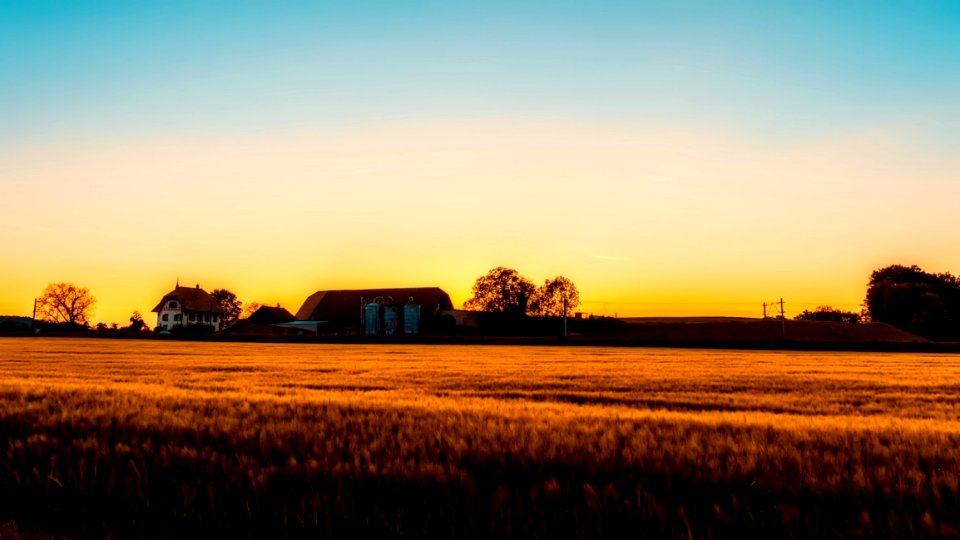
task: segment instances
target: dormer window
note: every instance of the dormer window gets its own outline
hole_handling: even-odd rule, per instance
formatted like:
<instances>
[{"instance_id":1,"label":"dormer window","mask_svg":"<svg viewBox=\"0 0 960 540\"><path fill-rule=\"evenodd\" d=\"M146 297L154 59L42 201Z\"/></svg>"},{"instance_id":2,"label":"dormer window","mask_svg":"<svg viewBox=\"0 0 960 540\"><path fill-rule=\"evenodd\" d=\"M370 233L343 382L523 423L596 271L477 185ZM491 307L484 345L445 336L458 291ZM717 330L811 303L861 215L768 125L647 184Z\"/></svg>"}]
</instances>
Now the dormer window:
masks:
<instances>
[{"instance_id":1,"label":"dormer window","mask_svg":"<svg viewBox=\"0 0 960 540\"><path fill-rule=\"evenodd\" d=\"M177 301L170 301L168 304L168 308L171 309L176 309L180 306L179 305Z\"/></svg>"}]
</instances>

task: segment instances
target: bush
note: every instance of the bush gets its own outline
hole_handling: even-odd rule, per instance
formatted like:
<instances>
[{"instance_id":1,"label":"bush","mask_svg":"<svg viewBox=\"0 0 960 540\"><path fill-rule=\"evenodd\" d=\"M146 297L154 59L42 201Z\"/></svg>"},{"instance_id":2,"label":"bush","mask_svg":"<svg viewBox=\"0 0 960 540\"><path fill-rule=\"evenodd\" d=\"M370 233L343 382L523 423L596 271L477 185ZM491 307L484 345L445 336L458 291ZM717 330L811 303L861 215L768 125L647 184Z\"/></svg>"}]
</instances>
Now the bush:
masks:
<instances>
[{"instance_id":1,"label":"bush","mask_svg":"<svg viewBox=\"0 0 960 540\"><path fill-rule=\"evenodd\" d=\"M813 311L806 310L795 317L795 320L824 321L827 322L837 322L853 324L858 324L861 320L860 314L847 311L843 311L829 306L820 306Z\"/></svg>"}]
</instances>

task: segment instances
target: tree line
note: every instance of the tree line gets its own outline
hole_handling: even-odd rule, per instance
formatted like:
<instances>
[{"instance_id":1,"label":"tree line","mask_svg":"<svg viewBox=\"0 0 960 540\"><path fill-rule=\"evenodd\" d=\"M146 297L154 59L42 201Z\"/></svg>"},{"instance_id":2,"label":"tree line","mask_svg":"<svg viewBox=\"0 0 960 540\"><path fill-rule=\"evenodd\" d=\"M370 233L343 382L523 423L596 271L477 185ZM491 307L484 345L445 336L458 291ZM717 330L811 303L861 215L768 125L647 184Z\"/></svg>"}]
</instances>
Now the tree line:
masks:
<instances>
[{"instance_id":1,"label":"tree line","mask_svg":"<svg viewBox=\"0 0 960 540\"><path fill-rule=\"evenodd\" d=\"M855 323L863 321L885 323L926 338L937 340L960 340L960 278L949 273L929 273L916 266L890 265L875 270L871 273L867 286L866 295L859 313L841 310L828 306L821 306L811 311L805 311L795 317L796 320L807 320Z\"/></svg>"},{"instance_id":2,"label":"tree line","mask_svg":"<svg viewBox=\"0 0 960 540\"><path fill-rule=\"evenodd\" d=\"M794 319L847 323L874 322L885 323L926 338L937 340L960 340L960 278L949 273L928 273L917 266L890 265L873 271L870 276L861 312L846 311L827 306L821 306L798 314ZM475 281L472 297L463 304L466 309L502 314L544 316L560 316L571 313L581 302L576 286L568 279L562 276L547 280L539 287L513 269L500 266L493 269Z\"/></svg>"},{"instance_id":3,"label":"tree line","mask_svg":"<svg viewBox=\"0 0 960 540\"><path fill-rule=\"evenodd\" d=\"M89 328L96 301L89 288L83 287L67 282L48 284L48 286L35 301L35 320L61 327L68 330ZM252 302L245 308L235 293L225 289L213 289L210 294L216 299L222 311L221 319L224 328L233 324L243 316L247 316L260 307L260 303ZM101 322L94 326L95 330L122 330L134 332L149 330L139 311L135 310L129 319L130 325L121 327L116 322L109 326Z\"/></svg>"},{"instance_id":4,"label":"tree line","mask_svg":"<svg viewBox=\"0 0 960 540\"><path fill-rule=\"evenodd\" d=\"M960 278L949 273L929 273L916 266L890 265L873 271L870 276L861 312L856 313L823 306L800 313L794 319L854 323L867 321L886 323L924 337L937 340L960 340ZM464 309L517 317L561 317L574 312L581 303L579 292L571 280L563 276L546 279L539 287L514 269L498 266L476 280L472 289L472 295L464 304ZM55 283L48 286L36 301L36 320L78 328L88 328L96 302L89 289L69 283ZM214 289L211 293L223 309L223 324L227 327L259 308L261 304L254 302L245 307L235 294L226 289ZM147 328L139 312L134 312L126 329L137 331Z\"/></svg>"},{"instance_id":5,"label":"tree line","mask_svg":"<svg viewBox=\"0 0 960 540\"><path fill-rule=\"evenodd\" d=\"M579 293L573 282L566 277L558 276L552 279L546 279L540 287L535 286L532 281L521 275L514 269L498 266L476 280L472 289L472 296L464 304L464 309L503 314L523 316L557 317L569 315L580 305Z\"/></svg>"},{"instance_id":6,"label":"tree line","mask_svg":"<svg viewBox=\"0 0 960 540\"><path fill-rule=\"evenodd\" d=\"M960 278L949 273L929 273L916 266L891 265L874 271L870 277L864 307L872 321L887 323L924 337L939 340L960 340Z\"/></svg>"},{"instance_id":7,"label":"tree line","mask_svg":"<svg viewBox=\"0 0 960 540\"><path fill-rule=\"evenodd\" d=\"M580 304L579 292L572 281L562 275L547 280L539 287L515 270L501 266L495 268L475 281L471 297L464 304L465 309L507 315L550 317L558 317L571 314ZM37 300L36 320L76 329L89 328L96 300L88 288L69 283L49 284ZM262 306L259 302L252 302L245 306L236 294L226 289L213 289L210 294L216 299L222 311L222 327L227 328L244 316L248 316ZM141 314L135 310L130 319L130 326L120 327L115 323L109 327L102 323L95 325L98 330L123 330L140 331L147 328Z\"/></svg>"}]
</instances>

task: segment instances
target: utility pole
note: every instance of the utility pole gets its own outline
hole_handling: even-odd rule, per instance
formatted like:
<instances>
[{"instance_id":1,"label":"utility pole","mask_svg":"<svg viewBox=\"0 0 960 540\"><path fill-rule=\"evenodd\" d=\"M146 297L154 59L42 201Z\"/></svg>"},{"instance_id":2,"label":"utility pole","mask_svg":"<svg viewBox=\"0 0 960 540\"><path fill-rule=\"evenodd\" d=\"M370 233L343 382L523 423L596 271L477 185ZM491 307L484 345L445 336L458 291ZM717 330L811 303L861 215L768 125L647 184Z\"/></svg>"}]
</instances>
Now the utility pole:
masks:
<instances>
[{"instance_id":1,"label":"utility pole","mask_svg":"<svg viewBox=\"0 0 960 540\"><path fill-rule=\"evenodd\" d=\"M37 310L37 306L38 300L37 298L34 299L33 308L33 313L31 319L31 323L30 328L32 332L35 328L35 322Z\"/></svg>"},{"instance_id":2,"label":"utility pole","mask_svg":"<svg viewBox=\"0 0 960 540\"><path fill-rule=\"evenodd\" d=\"M564 331L564 337L566 338L568 335L568 328L567 323L568 325L567 317L568 301L566 296L564 296L563 301L563 309Z\"/></svg>"},{"instance_id":3,"label":"utility pole","mask_svg":"<svg viewBox=\"0 0 960 540\"><path fill-rule=\"evenodd\" d=\"M779 303L780 305L780 315L782 326L782 331L783 339L786 339L785 328L785 321L784 302L782 296Z\"/></svg>"},{"instance_id":4,"label":"utility pole","mask_svg":"<svg viewBox=\"0 0 960 540\"><path fill-rule=\"evenodd\" d=\"M767 319L767 303L765 302L764 301L762 305L763 309L763 319Z\"/></svg>"}]
</instances>

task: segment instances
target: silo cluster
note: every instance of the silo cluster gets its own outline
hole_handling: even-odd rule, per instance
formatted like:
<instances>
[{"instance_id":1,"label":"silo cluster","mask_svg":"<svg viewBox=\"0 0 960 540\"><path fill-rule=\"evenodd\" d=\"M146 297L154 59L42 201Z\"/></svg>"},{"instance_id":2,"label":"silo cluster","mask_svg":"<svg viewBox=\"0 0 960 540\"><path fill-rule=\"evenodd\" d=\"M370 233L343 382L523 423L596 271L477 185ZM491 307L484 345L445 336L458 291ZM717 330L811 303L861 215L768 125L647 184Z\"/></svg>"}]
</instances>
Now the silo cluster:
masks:
<instances>
[{"instance_id":1,"label":"silo cluster","mask_svg":"<svg viewBox=\"0 0 960 540\"><path fill-rule=\"evenodd\" d=\"M385 336L404 335L416 335L420 333L420 305L415 303L413 297L409 297L406 304L401 306L390 296L385 298L378 296L368 303L361 299L361 327L365 336Z\"/></svg>"}]
</instances>

